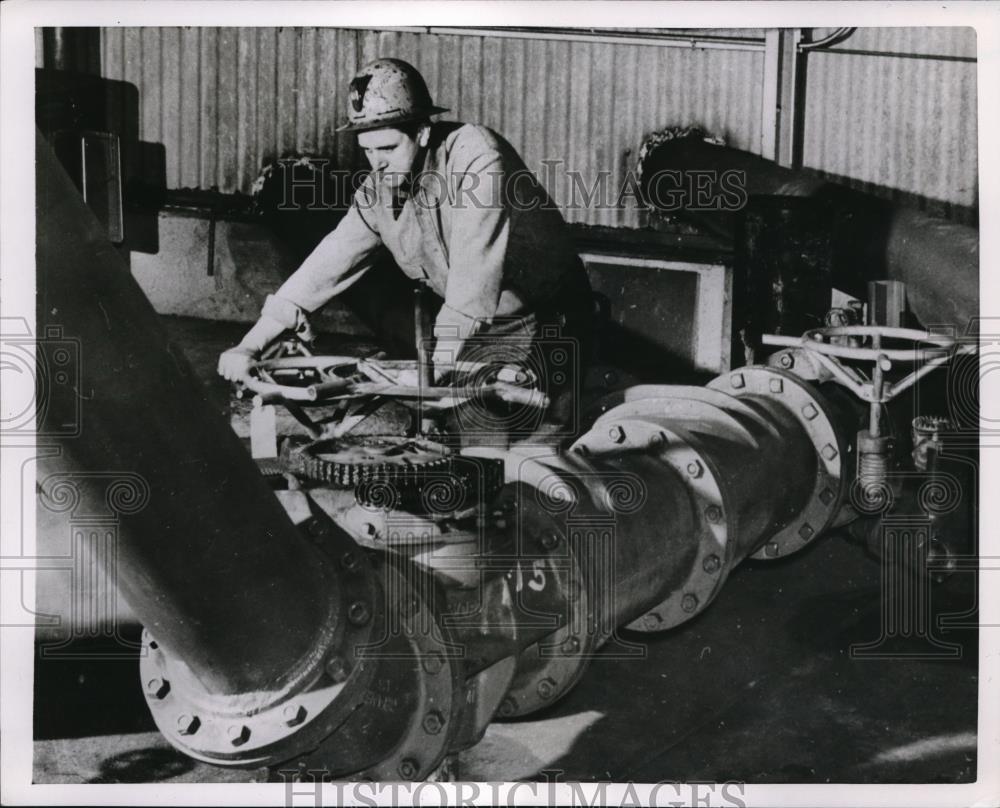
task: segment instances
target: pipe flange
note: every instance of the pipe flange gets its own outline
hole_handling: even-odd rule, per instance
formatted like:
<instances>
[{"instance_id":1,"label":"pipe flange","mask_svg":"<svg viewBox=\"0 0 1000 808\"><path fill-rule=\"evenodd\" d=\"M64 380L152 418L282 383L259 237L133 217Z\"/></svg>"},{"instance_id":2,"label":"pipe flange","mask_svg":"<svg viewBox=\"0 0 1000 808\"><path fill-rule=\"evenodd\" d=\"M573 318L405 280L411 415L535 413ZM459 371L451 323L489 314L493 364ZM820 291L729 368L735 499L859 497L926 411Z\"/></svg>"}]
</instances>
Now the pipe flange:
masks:
<instances>
[{"instance_id":1,"label":"pipe flange","mask_svg":"<svg viewBox=\"0 0 1000 808\"><path fill-rule=\"evenodd\" d=\"M383 621L376 608L381 597L365 553L337 531L330 530L329 520L311 519L300 525L309 538L334 554L341 569L338 614L332 611L326 622L331 631L317 641L315 651L294 676L274 690L223 695L208 691L184 663L162 646L149 631L144 630L140 674L146 699L157 728L171 744L195 759L221 766L250 767L271 765L294 756L300 748L318 745L362 702L375 666L357 655L357 649L365 645Z\"/></svg>"},{"instance_id":2,"label":"pipe flange","mask_svg":"<svg viewBox=\"0 0 1000 808\"><path fill-rule=\"evenodd\" d=\"M304 773L322 772L330 776L357 781L422 781L435 773L450 750L451 741L460 726L464 699L455 697L463 691L462 663L464 647L448 642L427 601L430 594L423 576L404 564L397 566L388 555L381 567L383 586L392 604L386 611L391 616L384 631L358 650L359 657L377 668L361 706L317 748L296 760L296 769ZM352 756L361 763L351 768L344 756ZM379 760L373 765L362 759L366 757Z\"/></svg>"},{"instance_id":3,"label":"pipe flange","mask_svg":"<svg viewBox=\"0 0 1000 808\"><path fill-rule=\"evenodd\" d=\"M729 513L715 469L694 434L653 416L621 418L617 408L600 417L589 432L574 444L573 450L584 454L597 455L624 450L645 450L653 453L673 469L684 484L700 527L698 539L699 551L686 579L660 603L626 626L630 629L642 632L662 631L683 623L705 608L719 592L733 563L734 548L729 539ZM637 405L662 410L666 403L649 399L631 404L632 410Z\"/></svg>"},{"instance_id":4,"label":"pipe flange","mask_svg":"<svg viewBox=\"0 0 1000 808\"><path fill-rule=\"evenodd\" d=\"M568 566L553 564L552 569L570 607L566 624L550 635L525 649L517 658L517 665L513 679L497 711L497 718L504 719L525 716L551 705L567 694L578 682L597 647L599 638L592 628L593 618L585 580L577 562L575 554L569 553L574 562Z\"/></svg>"},{"instance_id":5,"label":"pipe flange","mask_svg":"<svg viewBox=\"0 0 1000 808\"><path fill-rule=\"evenodd\" d=\"M711 380L708 387L736 397L753 396L765 398L782 406L803 428L816 450L817 468L816 478L807 506L786 526L750 556L755 559L777 559L800 550L830 527L838 513L844 497L846 482L843 470L847 444L836 428L834 415L814 387L793 373L765 366L747 366Z\"/></svg>"}]
</instances>

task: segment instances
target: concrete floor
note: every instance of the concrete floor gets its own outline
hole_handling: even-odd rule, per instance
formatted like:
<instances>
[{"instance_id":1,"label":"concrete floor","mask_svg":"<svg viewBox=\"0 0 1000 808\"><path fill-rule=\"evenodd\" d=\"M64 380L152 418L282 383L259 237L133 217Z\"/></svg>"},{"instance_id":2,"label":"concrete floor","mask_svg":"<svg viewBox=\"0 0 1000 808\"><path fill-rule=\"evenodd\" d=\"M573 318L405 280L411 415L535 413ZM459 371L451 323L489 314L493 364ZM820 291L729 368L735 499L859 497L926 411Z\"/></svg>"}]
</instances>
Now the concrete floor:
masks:
<instances>
[{"instance_id":1,"label":"concrete floor","mask_svg":"<svg viewBox=\"0 0 1000 808\"><path fill-rule=\"evenodd\" d=\"M645 659L622 659L606 653L593 662L577 688L550 709L523 720L491 725L481 743L459 755L459 778L482 781L544 779L541 771L560 771L562 780L660 781L733 780L761 783L958 783L976 780L977 689L977 634L969 581L954 580L934 590L930 610L907 637L885 620L879 563L843 535L833 534L788 560L747 563L734 573L717 601L695 620L659 636L621 635L645 648ZM34 779L40 783L127 782L249 782L254 772L223 770L197 763L172 750L156 732L140 691L135 657L116 660L36 659ZM211 396L224 409L229 389L210 378L217 354L243 329L191 321L167 321L199 372L211 381ZM107 641L80 642L76 651L100 651ZM135 640L139 628L126 622L122 635ZM876 654L857 656L859 646L875 643Z\"/></svg>"}]
</instances>

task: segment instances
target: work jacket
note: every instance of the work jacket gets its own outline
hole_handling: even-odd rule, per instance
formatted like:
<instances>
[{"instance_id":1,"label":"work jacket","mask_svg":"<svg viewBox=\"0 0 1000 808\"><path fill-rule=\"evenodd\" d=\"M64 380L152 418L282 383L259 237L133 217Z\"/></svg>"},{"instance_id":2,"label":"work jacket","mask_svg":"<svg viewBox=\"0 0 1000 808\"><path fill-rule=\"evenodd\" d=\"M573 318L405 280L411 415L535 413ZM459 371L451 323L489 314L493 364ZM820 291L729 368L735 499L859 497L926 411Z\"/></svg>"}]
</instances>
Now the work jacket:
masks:
<instances>
[{"instance_id":1,"label":"work jacket","mask_svg":"<svg viewBox=\"0 0 1000 808\"><path fill-rule=\"evenodd\" d=\"M511 145L486 127L448 122L433 124L422 163L414 172L407 199L401 202L389 183L368 176L356 193L346 216L275 294L311 313L354 283L373 265L378 249L387 248L405 275L425 283L445 300L435 323L435 336L463 340L498 317L519 317L557 309L562 290L587 287L584 271L559 211Z\"/></svg>"}]
</instances>

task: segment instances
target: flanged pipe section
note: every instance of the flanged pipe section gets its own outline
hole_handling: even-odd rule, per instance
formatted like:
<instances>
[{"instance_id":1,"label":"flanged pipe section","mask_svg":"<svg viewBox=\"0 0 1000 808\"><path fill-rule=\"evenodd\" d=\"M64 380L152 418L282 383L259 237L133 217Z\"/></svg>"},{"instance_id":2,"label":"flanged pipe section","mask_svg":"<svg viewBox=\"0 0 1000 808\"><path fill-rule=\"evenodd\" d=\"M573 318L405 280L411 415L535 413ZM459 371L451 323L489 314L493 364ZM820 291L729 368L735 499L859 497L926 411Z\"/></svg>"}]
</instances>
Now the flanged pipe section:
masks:
<instances>
[{"instance_id":1,"label":"flanged pipe section","mask_svg":"<svg viewBox=\"0 0 1000 808\"><path fill-rule=\"evenodd\" d=\"M587 462L597 480L627 473L642 481L646 492L643 506L613 519L615 588L605 595L604 610L612 613L612 623L641 631L664 630L693 617L715 598L731 569L746 557L775 558L797 551L821 534L835 518L844 495L842 464L845 446L835 427L834 414L815 388L790 373L765 367L747 367L715 379L708 387L644 386L632 388L608 400L608 409L571 448Z\"/></svg>"}]
</instances>

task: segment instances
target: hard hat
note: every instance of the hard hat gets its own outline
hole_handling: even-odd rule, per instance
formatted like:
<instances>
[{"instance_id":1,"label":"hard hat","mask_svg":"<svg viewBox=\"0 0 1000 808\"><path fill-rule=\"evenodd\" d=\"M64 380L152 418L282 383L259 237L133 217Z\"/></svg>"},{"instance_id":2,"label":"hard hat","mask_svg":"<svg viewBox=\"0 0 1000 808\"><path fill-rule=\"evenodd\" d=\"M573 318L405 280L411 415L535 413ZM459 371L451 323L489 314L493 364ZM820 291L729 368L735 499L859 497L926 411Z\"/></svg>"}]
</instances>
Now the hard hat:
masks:
<instances>
[{"instance_id":1,"label":"hard hat","mask_svg":"<svg viewBox=\"0 0 1000 808\"><path fill-rule=\"evenodd\" d=\"M424 79L412 65L399 59L380 58L364 66L351 82L348 103L348 122L336 131L362 131L391 126L422 119L449 110L434 106Z\"/></svg>"}]
</instances>

